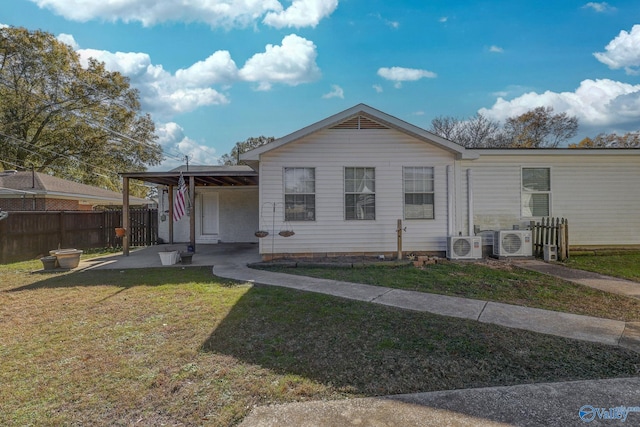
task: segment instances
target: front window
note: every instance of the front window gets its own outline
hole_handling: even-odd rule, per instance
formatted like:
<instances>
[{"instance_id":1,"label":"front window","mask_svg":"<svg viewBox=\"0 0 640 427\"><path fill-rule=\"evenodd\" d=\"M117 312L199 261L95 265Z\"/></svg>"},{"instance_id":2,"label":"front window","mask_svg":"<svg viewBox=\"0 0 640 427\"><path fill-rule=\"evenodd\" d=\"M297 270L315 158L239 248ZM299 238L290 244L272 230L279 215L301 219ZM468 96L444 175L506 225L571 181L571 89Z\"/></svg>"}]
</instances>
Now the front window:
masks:
<instances>
[{"instance_id":1,"label":"front window","mask_svg":"<svg viewBox=\"0 0 640 427\"><path fill-rule=\"evenodd\" d=\"M284 168L285 197L285 221L315 221L315 168Z\"/></svg>"},{"instance_id":2,"label":"front window","mask_svg":"<svg viewBox=\"0 0 640 427\"><path fill-rule=\"evenodd\" d=\"M551 211L550 205L551 201L550 168L522 168L522 217L540 217L549 216Z\"/></svg>"},{"instance_id":3,"label":"front window","mask_svg":"<svg viewBox=\"0 0 640 427\"><path fill-rule=\"evenodd\" d=\"M345 170L345 220L375 220L375 168L355 167L347 167Z\"/></svg>"},{"instance_id":4,"label":"front window","mask_svg":"<svg viewBox=\"0 0 640 427\"><path fill-rule=\"evenodd\" d=\"M434 219L434 167L406 167L403 169L404 191L404 213L405 219Z\"/></svg>"}]
</instances>

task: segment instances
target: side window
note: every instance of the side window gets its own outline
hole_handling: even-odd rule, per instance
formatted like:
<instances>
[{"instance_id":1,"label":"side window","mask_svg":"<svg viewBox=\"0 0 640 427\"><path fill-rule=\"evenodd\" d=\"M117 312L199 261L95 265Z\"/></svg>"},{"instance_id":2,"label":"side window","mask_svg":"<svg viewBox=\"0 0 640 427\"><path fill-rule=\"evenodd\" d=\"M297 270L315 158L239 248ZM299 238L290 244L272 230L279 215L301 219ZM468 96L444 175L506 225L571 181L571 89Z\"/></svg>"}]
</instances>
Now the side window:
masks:
<instances>
[{"instance_id":1,"label":"side window","mask_svg":"<svg viewBox=\"0 0 640 427\"><path fill-rule=\"evenodd\" d=\"M345 208L345 220L375 220L375 168L363 167L345 167L344 172Z\"/></svg>"},{"instance_id":2,"label":"side window","mask_svg":"<svg viewBox=\"0 0 640 427\"><path fill-rule=\"evenodd\" d=\"M303 168L293 167L291 168L284 168L284 184L285 206L285 221L315 221L316 208L315 201L315 168Z\"/></svg>"},{"instance_id":3,"label":"side window","mask_svg":"<svg viewBox=\"0 0 640 427\"><path fill-rule=\"evenodd\" d=\"M522 168L522 193L521 197L522 203L522 217L540 217L549 216L551 212L551 179L550 168Z\"/></svg>"},{"instance_id":4,"label":"side window","mask_svg":"<svg viewBox=\"0 0 640 427\"><path fill-rule=\"evenodd\" d=\"M404 200L404 215L405 219L434 219L434 167L403 167L403 174Z\"/></svg>"}]
</instances>

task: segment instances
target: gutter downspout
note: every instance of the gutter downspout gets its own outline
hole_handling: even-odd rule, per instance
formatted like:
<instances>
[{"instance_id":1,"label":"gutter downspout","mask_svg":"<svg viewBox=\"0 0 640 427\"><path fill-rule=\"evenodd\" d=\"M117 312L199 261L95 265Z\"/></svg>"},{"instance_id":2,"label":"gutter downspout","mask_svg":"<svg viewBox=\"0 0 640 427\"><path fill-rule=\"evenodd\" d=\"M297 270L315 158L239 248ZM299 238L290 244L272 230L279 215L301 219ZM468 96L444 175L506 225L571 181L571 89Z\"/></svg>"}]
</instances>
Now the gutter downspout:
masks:
<instances>
[{"instance_id":1,"label":"gutter downspout","mask_svg":"<svg viewBox=\"0 0 640 427\"><path fill-rule=\"evenodd\" d=\"M468 236L475 236L474 229L474 220L473 222L474 215L473 208L474 210L473 191L473 187L472 170L467 168L467 178L468 200Z\"/></svg>"},{"instance_id":2,"label":"gutter downspout","mask_svg":"<svg viewBox=\"0 0 640 427\"><path fill-rule=\"evenodd\" d=\"M447 165L446 174L447 172L447 218L448 236L454 236L454 193L454 182L453 169L452 165Z\"/></svg>"}]
</instances>

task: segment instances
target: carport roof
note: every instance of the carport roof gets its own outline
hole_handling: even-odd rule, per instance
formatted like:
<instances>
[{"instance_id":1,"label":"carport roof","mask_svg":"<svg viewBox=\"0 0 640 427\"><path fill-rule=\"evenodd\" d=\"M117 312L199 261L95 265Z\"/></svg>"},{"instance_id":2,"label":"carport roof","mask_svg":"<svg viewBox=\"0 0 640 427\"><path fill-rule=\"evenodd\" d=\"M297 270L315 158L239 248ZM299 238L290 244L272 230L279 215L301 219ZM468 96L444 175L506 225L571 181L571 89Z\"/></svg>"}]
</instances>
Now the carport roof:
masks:
<instances>
[{"instance_id":1,"label":"carport roof","mask_svg":"<svg viewBox=\"0 0 640 427\"><path fill-rule=\"evenodd\" d=\"M181 172L187 182L189 177L194 177L196 186L222 186L226 187L241 186L258 186L258 173L249 167L240 165L241 166L189 166L188 171L185 165L173 170L165 172L129 172L119 173L123 177L139 180L150 183L169 186L177 186L179 178Z\"/></svg>"}]
</instances>

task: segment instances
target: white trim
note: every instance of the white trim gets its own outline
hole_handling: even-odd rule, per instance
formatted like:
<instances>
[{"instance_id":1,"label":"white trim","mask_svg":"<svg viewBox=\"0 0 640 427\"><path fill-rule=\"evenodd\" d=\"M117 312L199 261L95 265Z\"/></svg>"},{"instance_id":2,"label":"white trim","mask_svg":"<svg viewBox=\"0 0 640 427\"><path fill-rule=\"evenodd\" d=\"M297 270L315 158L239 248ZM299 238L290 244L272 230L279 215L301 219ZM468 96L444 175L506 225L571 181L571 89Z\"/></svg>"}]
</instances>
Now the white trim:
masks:
<instances>
[{"instance_id":1,"label":"white trim","mask_svg":"<svg viewBox=\"0 0 640 427\"><path fill-rule=\"evenodd\" d=\"M249 151L240 155L240 159L246 161L260 161L260 155L289 143L296 141L311 134L325 129L358 115L363 115L397 130L410 135L418 139L432 144L449 152L456 154L459 159L476 159L478 155L469 151L464 147L425 130L368 106L364 104L359 104L299 130L276 140Z\"/></svg>"},{"instance_id":2,"label":"white trim","mask_svg":"<svg viewBox=\"0 0 640 427\"><path fill-rule=\"evenodd\" d=\"M592 148L586 149L561 148L549 149L538 148L532 149L466 149L480 157L484 156L488 157L493 156L533 156L540 155L563 156L590 155L588 156L623 156L636 155L640 156L640 148L629 148L607 149Z\"/></svg>"},{"instance_id":3,"label":"white trim","mask_svg":"<svg viewBox=\"0 0 640 427\"><path fill-rule=\"evenodd\" d=\"M548 217L553 216L552 204L553 184L553 174L552 167L548 166L530 165L520 165L520 219L525 220L529 220L537 218L541 218L544 216L523 216L523 194L548 194ZM525 192L523 189L523 169L549 169L549 190L545 191Z\"/></svg>"}]
</instances>

